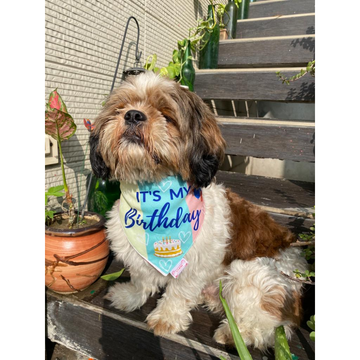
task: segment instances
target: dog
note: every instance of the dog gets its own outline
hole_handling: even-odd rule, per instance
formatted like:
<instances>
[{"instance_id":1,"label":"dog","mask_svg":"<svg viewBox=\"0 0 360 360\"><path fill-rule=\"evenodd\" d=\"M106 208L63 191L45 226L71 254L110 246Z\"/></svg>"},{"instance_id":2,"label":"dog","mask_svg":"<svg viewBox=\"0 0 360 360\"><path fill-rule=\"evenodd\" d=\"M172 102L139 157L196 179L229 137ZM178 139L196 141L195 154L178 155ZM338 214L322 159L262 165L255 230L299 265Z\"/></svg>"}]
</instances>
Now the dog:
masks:
<instances>
[{"instance_id":1,"label":"dog","mask_svg":"<svg viewBox=\"0 0 360 360\"><path fill-rule=\"evenodd\" d=\"M221 315L223 319L214 334L214 339L221 344L233 344L233 338L219 298L219 280L223 287L222 294L227 302L246 345L251 345L262 350L274 346L275 328L283 324L288 339L301 318L301 283L293 281L280 272L294 278L294 269L304 272L307 268L307 262L300 254L300 250L289 245L295 240L295 235L275 222L266 212L216 182L215 175L224 158L226 145L214 115L206 104L194 93L182 87L174 81L149 72L130 77L111 93L104 107L94 122L94 129L90 138L90 160L94 174L100 178L116 179L133 190L122 189L123 199L118 200L108 214L107 235L116 258L124 263L131 276L131 281L127 283L118 283L110 287L106 297L114 307L127 312L140 308L150 296L162 289L166 288L156 307L147 317L147 325L158 337L187 330L192 321L190 310L202 304L208 309ZM195 216L202 227L184 257L183 271L175 277L164 273L147 261L146 254L136 248L136 241L129 242L129 226L136 225L141 231L154 225L155 221L169 227L180 222L179 210L172 220L157 210L147 224L131 205L121 218L121 202L140 202L139 195L145 198L151 191L137 191L142 184L157 184L170 177L190 186L183 186L185 194L196 194L196 189L201 189L201 194L197 197L202 208L183 218L180 226L194 226ZM154 258L163 267L175 259L187 239L173 240L164 237L155 244L162 246ZM169 251L165 258L161 258L161 251ZM132 192L138 198L125 198ZM165 247L170 244L177 245L170 250ZM174 195L180 199L181 188ZM162 191L151 192L159 197ZM148 244L146 238L139 248Z\"/></svg>"}]
</instances>

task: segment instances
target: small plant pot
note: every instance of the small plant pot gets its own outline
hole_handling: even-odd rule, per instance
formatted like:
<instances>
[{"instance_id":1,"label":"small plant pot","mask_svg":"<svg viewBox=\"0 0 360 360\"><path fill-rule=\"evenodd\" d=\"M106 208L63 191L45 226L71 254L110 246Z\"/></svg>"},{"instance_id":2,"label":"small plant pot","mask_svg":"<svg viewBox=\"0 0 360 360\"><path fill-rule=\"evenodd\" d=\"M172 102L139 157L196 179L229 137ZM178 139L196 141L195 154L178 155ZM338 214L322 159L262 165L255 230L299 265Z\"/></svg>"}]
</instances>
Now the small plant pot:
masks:
<instances>
[{"instance_id":1,"label":"small plant pot","mask_svg":"<svg viewBox=\"0 0 360 360\"><path fill-rule=\"evenodd\" d=\"M104 227L105 222L105 218L98 214L90 212L85 212L85 219L89 221L94 220L94 224L82 228L66 229L57 229L50 226L45 226L45 285L50 289L58 293L67 294L79 292L85 289L97 280L105 268L109 254L109 246ZM53 216L57 219L66 219L66 215L60 213Z\"/></svg>"},{"instance_id":2,"label":"small plant pot","mask_svg":"<svg viewBox=\"0 0 360 360\"><path fill-rule=\"evenodd\" d=\"M220 40L224 40L228 39L228 34L226 29L220 29Z\"/></svg>"}]
</instances>

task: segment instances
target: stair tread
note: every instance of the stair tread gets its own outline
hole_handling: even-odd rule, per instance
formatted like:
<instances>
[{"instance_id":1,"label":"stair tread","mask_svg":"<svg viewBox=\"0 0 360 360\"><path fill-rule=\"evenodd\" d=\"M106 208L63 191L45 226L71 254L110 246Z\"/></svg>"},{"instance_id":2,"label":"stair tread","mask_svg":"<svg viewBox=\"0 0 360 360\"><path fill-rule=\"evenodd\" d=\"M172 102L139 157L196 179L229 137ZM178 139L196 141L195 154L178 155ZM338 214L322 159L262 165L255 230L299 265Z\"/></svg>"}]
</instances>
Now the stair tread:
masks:
<instances>
[{"instance_id":1,"label":"stair tread","mask_svg":"<svg viewBox=\"0 0 360 360\"><path fill-rule=\"evenodd\" d=\"M310 13L292 14L288 14L280 15L282 14L276 15L266 16L257 18L237 19L237 24L243 24L249 22L265 21L272 20L272 21L278 19L292 19L304 17L315 16L315 12L308 12ZM295 0L291 0L293 1Z\"/></svg>"},{"instance_id":2,"label":"stair tread","mask_svg":"<svg viewBox=\"0 0 360 360\"><path fill-rule=\"evenodd\" d=\"M227 39L219 41L219 44L225 44L240 43L257 42L268 41L270 42L276 40L288 40L300 38L308 38L315 39L315 34L297 34L295 35L284 35L278 36L264 37L244 38Z\"/></svg>"},{"instance_id":3,"label":"stair tread","mask_svg":"<svg viewBox=\"0 0 360 360\"><path fill-rule=\"evenodd\" d=\"M267 118L247 117L216 116L216 120L221 124L231 123L238 124L260 125L277 126L305 127L315 128L315 122L311 120L287 120Z\"/></svg>"},{"instance_id":4,"label":"stair tread","mask_svg":"<svg viewBox=\"0 0 360 360\"><path fill-rule=\"evenodd\" d=\"M224 40L219 43L218 68L250 68L279 67L305 67L308 62L313 60L315 56L315 35L303 35L293 36L288 36L268 37Z\"/></svg>"},{"instance_id":5,"label":"stair tread","mask_svg":"<svg viewBox=\"0 0 360 360\"><path fill-rule=\"evenodd\" d=\"M303 67L277 67L275 68L242 68L208 69L197 70L196 73L194 87L195 93L203 99L246 100L265 100L276 101L299 102L315 102L315 78L308 74L293 82L289 85L283 84L275 74L279 71L286 77L290 77L298 74Z\"/></svg>"},{"instance_id":6,"label":"stair tread","mask_svg":"<svg viewBox=\"0 0 360 360\"><path fill-rule=\"evenodd\" d=\"M240 20L237 21L237 25L236 38L249 38L264 37L277 36L302 35L311 35L315 34L315 13L308 13L304 14L268 16L260 18L255 18Z\"/></svg>"},{"instance_id":7,"label":"stair tread","mask_svg":"<svg viewBox=\"0 0 360 360\"><path fill-rule=\"evenodd\" d=\"M223 183L230 188L236 193L247 200L259 206L268 211L272 211L288 215L310 217L314 213L315 197L315 187L313 183L252 175L249 175L227 171L219 171L216 176L217 183Z\"/></svg>"},{"instance_id":8,"label":"stair tread","mask_svg":"<svg viewBox=\"0 0 360 360\"><path fill-rule=\"evenodd\" d=\"M213 73L211 74L220 73L258 73L262 72L267 73L271 73L275 71L290 72L294 72L299 71L304 68L302 67L276 67L272 68L228 68L218 69L220 68L214 69L196 69L196 74L202 74Z\"/></svg>"},{"instance_id":9,"label":"stair tread","mask_svg":"<svg viewBox=\"0 0 360 360\"><path fill-rule=\"evenodd\" d=\"M278 15L283 14L281 15L295 14L310 13L315 11L315 0L270 0L268 1L254 2L250 3L249 10L249 18L257 18L267 16Z\"/></svg>"}]
</instances>

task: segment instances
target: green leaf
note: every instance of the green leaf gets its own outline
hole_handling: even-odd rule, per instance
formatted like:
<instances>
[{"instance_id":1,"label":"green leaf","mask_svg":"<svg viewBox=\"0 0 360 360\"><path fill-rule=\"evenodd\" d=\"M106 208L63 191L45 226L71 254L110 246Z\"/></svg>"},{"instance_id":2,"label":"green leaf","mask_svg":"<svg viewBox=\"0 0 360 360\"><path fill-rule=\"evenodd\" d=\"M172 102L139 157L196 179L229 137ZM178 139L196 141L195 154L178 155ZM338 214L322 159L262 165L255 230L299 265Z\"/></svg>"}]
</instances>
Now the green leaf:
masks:
<instances>
[{"instance_id":1,"label":"green leaf","mask_svg":"<svg viewBox=\"0 0 360 360\"><path fill-rule=\"evenodd\" d=\"M146 60L146 64L145 62L144 68L150 71L154 71L153 70L155 67L155 65L157 61L157 55L155 54L153 54L149 56L148 57ZM151 63L150 61L151 58Z\"/></svg>"},{"instance_id":2,"label":"green leaf","mask_svg":"<svg viewBox=\"0 0 360 360\"><path fill-rule=\"evenodd\" d=\"M101 279L108 281L113 281L120 277L124 271L126 269L124 268L118 272L113 273L109 274L108 274L101 276Z\"/></svg>"},{"instance_id":3,"label":"green leaf","mask_svg":"<svg viewBox=\"0 0 360 360\"><path fill-rule=\"evenodd\" d=\"M178 50L174 50L173 53L172 58L174 63L180 62L180 57L179 52Z\"/></svg>"},{"instance_id":4,"label":"green leaf","mask_svg":"<svg viewBox=\"0 0 360 360\"><path fill-rule=\"evenodd\" d=\"M45 133L60 142L64 140L68 139L73 136L76 130L76 125L73 119L69 114L57 109L51 109L45 111Z\"/></svg>"},{"instance_id":5,"label":"green leaf","mask_svg":"<svg viewBox=\"0 0 360 360\"><path fill-rule=\"evenodd\" d=\"M283 326L280 326L276 328L275 333L275 360L292 360L292 356L290 352L290 350Z\"/></svg>"},{"instance_id":6,"label":"green leaf","mask_svg":"<svg viewBox=\"0 0 360 360\"><path fill-rule=\"evenodd\" d=\"M160 69L160 71L159 75L162 76L167 76L168 75L168 71L167 68L164 67Z\"/></svg>"},{"instance_id":7,"label":"green leaf","mask_svg":"<svg viewBox=\"0 0 360 360\"><path fill-rule=\"evenodd\" d=\"M314 331L310 333L309 336L312 341L315 341L315 331Z\"/></svg>"},{"instance_id":8,"label":"green leaf","mask_svg":"<svg viewBox=\"0 0 360 360\"><path fill-rule=\"evenodd\" d=\"M57 197L61 197L65 195L64 193L60 192L56 193L46 194L48 195Z\"/></svg>"},{"instance_id":9,"label":"green leaf","mask_svg":"<svg viewBox=\"0 0 360 360\"><path fill-rule=\"evenodd\" d=\"M95 190L97 190L99 186L99 178L96 182L95 186Z\"/></svg>"},{"instance_id":10,"label":"green leaf","mask_svg":"<svg viewBox=\"0 0 360 360\"><path fill-rule=\"evenodd\" d=\"M49 218L53 219L54 215L54 211L46 210L45 211L45 221L48 217Z\"/></svg>"},{"instance_id":11,"label":"green leaf","mask_svg":"<svg viewBox=\"0 0 360 360\"><path fill-rule=\"evenodd\" d=\"M177 76L177 72L175 66L173 65L169 65L167 68L168 74L167 74L169 78L173 79L174 78Z\"/></svg>"},{"instance_id":12,"label":"green leaf","mask_svg":"<svg viewBox=\"0 0 360 360\"><path fill-rule=\"evenodd\" d=\"M226 301L222 296L222 283L220 279L219 290L219 296L225 311L226 316L229 322L229 324L232 334L237 351L241 359L242 360L252 360L252 358L243 340L237 325L235 321L228 305Z\"/></svg>"},{"instance_id":13,"label":"green leaf","mask_svg":"<svg viewBox=\"0 0 360 360\"><path fill-rule=\"evenodd\" d=\"M311 330L315 330L315 326L314 325L311 321L307 321L307 325Z\"/></svg>"},{"instance_id":14,"label":"green leaf","mask_svg":"<svg viewBox=\"0 0 360 360\"><path fill-rule=\"evenodd\" d=\"M60 191L64 190L64 185L57 185L59 186L50 187L47 191L48 194L60 192Z\"/></svg>"},{"instance_id":15,"label":"green leaf","mask_svg":"<svg viewBox=\"0 0 360 360\"><path fill-rule=\"evenodd\" d=\"M184 40L179 40L178 43L178 48L180 49L186 46L186 39L182 39Z\"/></svg>"},{"instance_id":16,"label":"green leaf","mask_svg":"<svg viewBox=\"0 0 360 360\"><path fill-rule=\"evenodd\" d=\"M104 193L101 191L97 190L95 191L94 192L94 198L95 206L102 212L106 211L106 210L108 206L108 199Z\"/></svg>"}]
</instances>

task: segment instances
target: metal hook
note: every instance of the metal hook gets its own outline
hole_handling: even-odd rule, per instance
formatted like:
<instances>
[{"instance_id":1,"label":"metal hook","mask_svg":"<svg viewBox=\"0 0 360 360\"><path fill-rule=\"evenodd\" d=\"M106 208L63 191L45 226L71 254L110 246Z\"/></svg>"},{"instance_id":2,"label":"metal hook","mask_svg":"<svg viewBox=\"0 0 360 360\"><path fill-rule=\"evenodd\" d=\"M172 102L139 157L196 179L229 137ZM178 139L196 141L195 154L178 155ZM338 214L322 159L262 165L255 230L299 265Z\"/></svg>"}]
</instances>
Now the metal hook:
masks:
<instances>
[{"instance_id":1,"label":"metal hook","mask_svg":"<svg viewBox=\"0 0 360 360\"><path fill-rule=\"evenodd\" d=\"M113 90L117 74L121 56L122 54L124 44L130 20L133 19L136 23L138 31L137 37L136 50L135 56L136 60L136 63L139 63L142 52L139 52L138 49L139 40L140 30L138 22L136 18L132 16L131 15L128 19L125 29L125 30L120 51L114 76L110 92Z\"/></svg>"}]
</instances>

